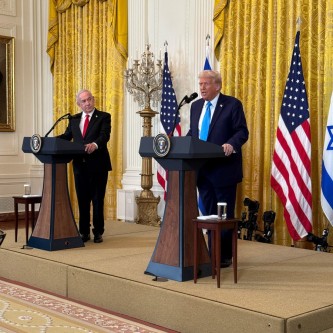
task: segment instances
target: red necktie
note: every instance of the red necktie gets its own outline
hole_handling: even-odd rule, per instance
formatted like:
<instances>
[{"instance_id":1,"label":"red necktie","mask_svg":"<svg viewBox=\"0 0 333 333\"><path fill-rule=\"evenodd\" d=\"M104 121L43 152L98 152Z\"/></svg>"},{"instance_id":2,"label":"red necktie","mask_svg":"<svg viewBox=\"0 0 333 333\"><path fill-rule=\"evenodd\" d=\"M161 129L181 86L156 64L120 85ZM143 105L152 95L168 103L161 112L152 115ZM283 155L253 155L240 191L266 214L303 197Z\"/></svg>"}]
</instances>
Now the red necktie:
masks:
<instances>
[{"instance_id":1,"label":"red necktie","mask_svg":"<svg viewBox=\"0 0 333 333\"><path fill-rule=\"evenodd\" d=\"M85 137L86 131L88 127L89 123L89 115L86 115L86 116L83 129L82 136Z\"/></svg>"}]
</instances>

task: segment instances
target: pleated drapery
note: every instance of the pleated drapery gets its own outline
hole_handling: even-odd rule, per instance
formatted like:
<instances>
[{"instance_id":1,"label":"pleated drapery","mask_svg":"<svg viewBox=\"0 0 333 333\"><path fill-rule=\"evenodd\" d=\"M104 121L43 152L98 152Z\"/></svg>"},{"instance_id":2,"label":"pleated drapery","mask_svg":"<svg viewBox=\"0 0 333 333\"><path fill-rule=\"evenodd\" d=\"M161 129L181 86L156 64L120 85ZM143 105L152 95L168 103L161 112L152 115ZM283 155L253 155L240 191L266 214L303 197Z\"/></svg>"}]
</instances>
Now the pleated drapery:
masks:
<instances>
[{"instance_id":1,"label":"pleated drapery","mask_svg":"<svg viewBox=\"0 0 333 333\"><path fill-rule=\"evenodd\" d=\"M123 80L123 70L125 66L127 57L127 1L115 0L49 0L49 26L47 51L50 57L51 70L54 77L54 120L68 112L74 114L80 111L76 104L75 97L77 92L82 89L90 89L95 97L96 108L111 113L112 125L111 138L108 145L113 169L109 174L108 184L105 199L105 218L110 219L116 219L116 190L121 188L121 180L123 172L122 164L123 122L124 101ZM69 189L76 219L78 216L78 212L74 184L72 172L69 172ZM62 133L67 125L66 121L58 125L54 134Z\"/></svg>"},{"instance_id":2,"label":"pleated drapery","mask_svg":"<svg viewBox=\"0 0 333 333\"><path fill-rule=\"evenodd\" d=\"M219 55L220 70L222 75L222 92L239 98L243 103L250 134L248 141L243 148L244 180L238 189L237 210L238 216L244 209L243 201L246 196L261 203L258 220L262 230L262 213L267 210L274 210L276 214L274 242L278 244L291 245L291 240L283 216L283 207L270 185L271 164L275 141L277 125L284 89L286 84L297 27L296 21L300 17L300 45L304 75L310 108L312 146L313 233L320 235L328 223L321 210L320 201L321 168L324 134L329 106L329 102L333 86L333 1L321 0L316 1L310 0L264 0L230 1L222 6L222 1L216 0L214 17L224 15L224 25L219 27L222 38L219 42L215 41L215 54Z\"/></svg>"}]
</instances>

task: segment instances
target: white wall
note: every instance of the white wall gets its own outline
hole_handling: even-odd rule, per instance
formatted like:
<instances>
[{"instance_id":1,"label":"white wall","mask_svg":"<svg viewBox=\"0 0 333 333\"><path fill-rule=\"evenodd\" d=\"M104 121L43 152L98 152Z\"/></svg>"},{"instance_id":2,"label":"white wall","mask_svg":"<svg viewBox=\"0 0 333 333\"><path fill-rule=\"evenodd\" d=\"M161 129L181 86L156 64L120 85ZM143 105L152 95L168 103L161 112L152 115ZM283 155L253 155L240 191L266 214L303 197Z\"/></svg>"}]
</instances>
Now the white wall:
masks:
<instances>
[{"instance_id":1,"label":"white wall","mask_svg":"<svg viewBox=\"0 0 333 333\"><path fill-rule=\"evenodd\" d=\"M32 155L23 153L21 149L23 137L38 133L42 135L52 122L52 84L48 57L46 53L46 40L48 13L48 1L32 0L1 0L0 5L0 35L14 37L15 59L15 102L16 130L12 132L0 132L0 213L13 211L12 195L24 194L24 184L29 183L32 187L32 193L41 193L42 189L43 166Z\"/></svg>"}]
</instances>

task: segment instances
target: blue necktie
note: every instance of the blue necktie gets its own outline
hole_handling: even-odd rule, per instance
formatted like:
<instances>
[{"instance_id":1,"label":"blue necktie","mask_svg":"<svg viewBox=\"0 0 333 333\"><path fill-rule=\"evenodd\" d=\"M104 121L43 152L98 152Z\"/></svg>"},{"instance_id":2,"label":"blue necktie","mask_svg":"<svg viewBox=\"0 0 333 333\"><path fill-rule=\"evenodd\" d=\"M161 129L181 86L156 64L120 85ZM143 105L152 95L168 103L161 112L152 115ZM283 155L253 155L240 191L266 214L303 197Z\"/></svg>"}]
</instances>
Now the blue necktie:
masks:
<instances>
[{"instance_id":1,"label":"blue necktie","mask_svg":"<svg viewBox=\"0 0 333 333\"><path fill-rule=\"evenodd\" d=\"M204 117L202 123L201 127L200 134L199 138L202 140L207 141L211 117L211 112L210 108L212 105L213 104L209 101L206 105L206 109Z\"/></svg>"}]
</instances>

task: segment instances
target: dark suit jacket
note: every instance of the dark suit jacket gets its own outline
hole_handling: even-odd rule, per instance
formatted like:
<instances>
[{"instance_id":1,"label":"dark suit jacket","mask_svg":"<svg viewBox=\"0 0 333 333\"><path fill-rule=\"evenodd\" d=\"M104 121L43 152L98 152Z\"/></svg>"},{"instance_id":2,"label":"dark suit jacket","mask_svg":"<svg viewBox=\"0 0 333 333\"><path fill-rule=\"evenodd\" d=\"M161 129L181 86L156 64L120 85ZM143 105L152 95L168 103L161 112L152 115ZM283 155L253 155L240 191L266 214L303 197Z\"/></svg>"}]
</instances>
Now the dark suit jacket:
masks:
<instances>
[{"instance_id":1,"label":"dark suit jacket","mask_svg":"<svg viewBox=\"0 0 333 333\"><path fill-rule=\"evenodd\" d=\"M218 160L214 159L209 160L201 169L198 174L199 178L201 176L207 177L215 186L219 187L232 185L241 182L243 176L242 169L242 156L241 147L248 139L249 134L243 109L242 104L238 99L220 93L210 126L207 141L211 142L220 146L227 142L234 147L235 152L230 156ZM199 131L198 127L200 116L205 102L202 98L192 103L190 111L190 128L187 135L199 138Z\"/></svg>"},{"instance_id":2,"label":"dark suit jacket","mask_svg":"<svg viewBox=\"0 0 333 333\"><path fill-rule=\"evenodd\" d=\"M98 149L91 154L87 154L78 156L73 159L73 163L74 173L79 173L82 166L92 172L97 172L108 171L112 169L109 153L107 147L107 143L110 139L111 125L111 114L96 109L95 110L88 126L85 138L83 138L79 125L81 120L82 112L77 114L72 117L66 130L63 134L59 136L60 138L84 144L95 142L98 146Z\"/></svg>"}]
</instances>

